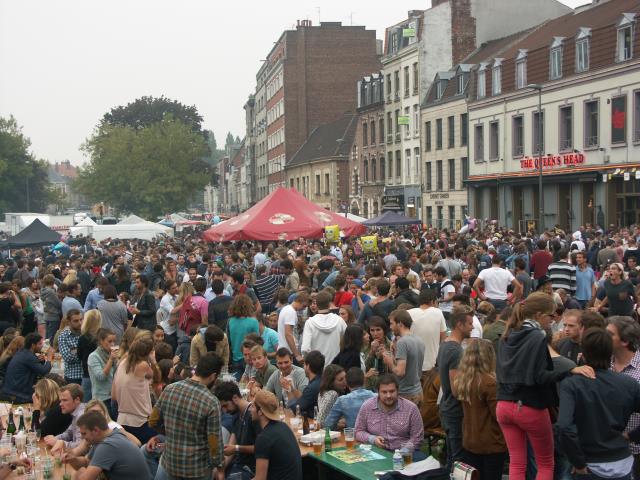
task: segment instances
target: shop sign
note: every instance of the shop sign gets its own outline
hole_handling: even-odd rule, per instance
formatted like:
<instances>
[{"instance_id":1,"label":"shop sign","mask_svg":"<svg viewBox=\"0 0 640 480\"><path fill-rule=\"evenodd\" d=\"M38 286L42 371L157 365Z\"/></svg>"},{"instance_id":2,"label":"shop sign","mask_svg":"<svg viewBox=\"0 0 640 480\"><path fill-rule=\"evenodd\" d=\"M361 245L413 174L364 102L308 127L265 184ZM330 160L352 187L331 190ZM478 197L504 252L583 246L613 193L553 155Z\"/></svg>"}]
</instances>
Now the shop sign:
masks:
<instances>
[{"instance_id":1,"label":"shop sign","mask_svg":"<svg viewBox=\"0 0 640 480\"><path fill-rule=\"evenodd\" d=\"M406 38L415 37L416 35L416 29L414 28L404 28L402 31L403 37Z\"/></svg>"},{"instance_id":2,"label":"shop sign","mask_svg":"<svg viewBox=\"0 0 640 480\"><path fill-rule=\"evenodd\" d=\"M410 116L398 116L397 119L398 120L397 124L400 125L409 125L410 120L409 117Z\"/></svg>"},{"instance_id":3,"label":"shop sign","mask_svg":"<svg viewBox=\"0 0 640 480\"><path fill-rule=\"evenodd\" d=\"M559 169L565 167L580 165L585 163L585 156L581 153L568 153L570 154L556 155L550 155L539 157L526 157L520 160L520 166L522 170L539 170L539 161L542 160L542 169Z\"/></svg>"},{"instance_id":4,"label":"shop sign","mask_svg":"<svg viewBox=\"0 0 640 480\"><path fill-rule=\"evenodd\" d=\"M449 197L449 193L433 193L428 197L431 199L448 199Z\"/></svg>"},{"instance_id":5,"label":"shop sign","mask_svg":"<svg viewBox=\"0 0 640 480\"><path fill-rule=\"evenodd\" d=\"M415 205L415 197L408 197L407 203L407 207L414 207Z\"/></svg>"},{"instance_id":6,"label":"shop sign","mask_svg":"<svg viewBox=\"0 0 640 480\"><path fill-rule=\"evenodd\" d=\"M404 211L404 195L386 195L382 197L382 210L391 210Z\"/></svg>"}]
</instances>

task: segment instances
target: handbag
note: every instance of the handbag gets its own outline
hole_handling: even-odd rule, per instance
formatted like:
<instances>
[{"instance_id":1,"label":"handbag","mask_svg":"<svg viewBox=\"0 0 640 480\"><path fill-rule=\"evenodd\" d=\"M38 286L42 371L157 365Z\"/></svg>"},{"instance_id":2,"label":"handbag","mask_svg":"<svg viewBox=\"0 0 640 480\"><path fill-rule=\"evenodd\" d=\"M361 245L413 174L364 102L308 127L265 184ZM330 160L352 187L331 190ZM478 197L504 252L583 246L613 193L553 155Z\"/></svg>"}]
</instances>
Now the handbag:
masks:
<instances>
[{"instance_id":1,"label":"handbag","mask_svg":"<svg viewBox=\"0 0 640 480\"><path fill-rule=\"evenodd\" d=\"M451 477L452 480L478 480L479 476L479 472L473 467L469 465L459 461L454 461Z\"/></svg>"}]
</instances>

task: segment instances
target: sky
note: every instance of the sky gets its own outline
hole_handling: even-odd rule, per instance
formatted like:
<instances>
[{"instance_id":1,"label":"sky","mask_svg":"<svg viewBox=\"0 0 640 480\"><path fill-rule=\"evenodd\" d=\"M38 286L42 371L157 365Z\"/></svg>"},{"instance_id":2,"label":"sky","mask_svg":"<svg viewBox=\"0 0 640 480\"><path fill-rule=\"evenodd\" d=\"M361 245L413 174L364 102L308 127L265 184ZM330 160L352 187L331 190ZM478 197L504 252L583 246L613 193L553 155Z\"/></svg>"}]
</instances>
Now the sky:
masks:
<instances>
[{"instance_id":1,"label":"sky","mask_svg":"<svg viewBox=\"0 0 640 480\"><path fill-rule=\"evenodd\" d=\"M126 104L144 95L165 96L187 105L195 105L204 120L204 128L213 130L219 146L223 144L227 132L243 137L245 128L244 103L255 87L255 73L283 30L294 27L298 19L310 19L315 26L319 21L341 21L345 24L362 25L377 31L377 37L382 38L386 27L403 20L409 10L429 8L431 0L383 2L379 0L279 0L275 1L177 0L0 0L0 117L13 115L31 140L33 155L51 162L69 160L77 166L86 161L80 147L103 115L113 107ZM590 0L560 0L572 8Z\"/></svg>"}]
</instances>

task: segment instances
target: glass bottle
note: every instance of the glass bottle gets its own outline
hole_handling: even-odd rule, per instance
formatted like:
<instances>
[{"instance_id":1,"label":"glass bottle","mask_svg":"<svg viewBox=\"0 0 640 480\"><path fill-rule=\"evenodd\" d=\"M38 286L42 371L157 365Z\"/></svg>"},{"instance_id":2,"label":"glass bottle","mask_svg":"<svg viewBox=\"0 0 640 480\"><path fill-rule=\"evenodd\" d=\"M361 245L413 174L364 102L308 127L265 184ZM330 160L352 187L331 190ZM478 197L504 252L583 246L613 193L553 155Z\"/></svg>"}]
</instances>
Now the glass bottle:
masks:
<instances>
[{"instance_id":1,"label":"glass bottle","mask_svg":"<svg viewBox=\"0 0 640 480\"><path fill-rule=\"evenodd\" d=\"M327 426L325 430L325 452L329 452L332 451L332 446L330 430L328 426Z\"/></svg>"}]
</instances>

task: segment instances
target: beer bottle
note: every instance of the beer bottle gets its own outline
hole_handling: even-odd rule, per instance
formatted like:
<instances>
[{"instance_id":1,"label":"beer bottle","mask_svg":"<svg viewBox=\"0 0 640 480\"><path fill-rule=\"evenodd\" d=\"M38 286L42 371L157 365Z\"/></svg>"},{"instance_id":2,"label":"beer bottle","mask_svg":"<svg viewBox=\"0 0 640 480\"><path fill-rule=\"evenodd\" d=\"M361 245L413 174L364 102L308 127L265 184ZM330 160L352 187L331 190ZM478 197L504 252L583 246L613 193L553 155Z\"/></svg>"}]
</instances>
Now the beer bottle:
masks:
<instances>
[{"instance_id":1,"label":"beer bottle","mask_svg":"<svg viewBox=\"0 0 640 480\"><path fill-rule=\"evenodd\" d=\"M7 434L15 434L16 432L16 427L14 421L13 415L13 411L11 409L9 412L8 423L6 431Z\"/></svg>"},{"instance_id":2,"label":"beer bottle","mask_svg":"<svg viewBox=\"0 0 640 480\"><path fill-rule=\"evenodd\" d=\"M24 413L21 413L20 417L19 428L18 426L18 431L26 431L24 416Z\"/></svg>"},{"instance_id":3,"label":"beer bottle","mask_svg":"<svg viewBox=\"0 0 640 480\"><path fill-rule=\"evenodd\" d=\"M329 452L332 451L332 444L330 432L330 428L327 426L325 430L325 452Z\"/></svg>"},{"instance_id":4,"label":"beer bottle","mask_svg":"<svg viewBox=\"0 0 640 480\"><path fill-rule=\"evenodd\" d=\"M303 417L302 430L303 428L303 435L307 435L309 432L310 431L309 426L309 420L307 415L305 414Z\"/></svg>"}]
</instances>

